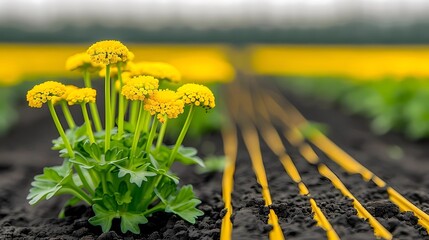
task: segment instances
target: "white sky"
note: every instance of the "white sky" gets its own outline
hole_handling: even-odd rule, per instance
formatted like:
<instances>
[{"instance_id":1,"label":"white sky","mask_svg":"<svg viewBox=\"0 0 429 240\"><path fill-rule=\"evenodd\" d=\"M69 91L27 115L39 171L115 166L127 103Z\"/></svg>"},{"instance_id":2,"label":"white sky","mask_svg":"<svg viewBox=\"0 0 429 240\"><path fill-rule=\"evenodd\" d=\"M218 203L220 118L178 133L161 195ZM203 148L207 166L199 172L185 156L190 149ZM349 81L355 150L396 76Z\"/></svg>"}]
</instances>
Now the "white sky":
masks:
<instances>
[{"instance_id":1,"label":"white sky","mask_svg":"<svg viewBox=\"0 0 429 240\"><path fill-rule=\"evenodd\" d=\"M351 18L358 18L378 24L404 24L424 18L429 19L429 0L0 0L0 25L12 24L24 27L52 28L65 22L75 25L83 25L95 23L103 23L109 25L122 25L126 24L144 28L154 28L179 25L197 28L250 26L259 26L263 27L318 26L337 24Z\"/></svg>"}]
</instances>

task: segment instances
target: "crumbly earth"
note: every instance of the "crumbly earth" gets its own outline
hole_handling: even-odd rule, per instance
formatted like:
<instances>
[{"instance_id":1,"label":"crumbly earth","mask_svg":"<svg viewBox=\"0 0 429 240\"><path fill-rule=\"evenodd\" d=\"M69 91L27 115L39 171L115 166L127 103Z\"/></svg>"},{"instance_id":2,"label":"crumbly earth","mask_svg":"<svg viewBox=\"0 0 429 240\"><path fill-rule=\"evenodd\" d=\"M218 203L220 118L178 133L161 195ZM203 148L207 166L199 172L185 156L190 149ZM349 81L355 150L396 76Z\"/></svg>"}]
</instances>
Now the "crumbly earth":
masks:
<instances>
[{"instance_id":1,"label":"crumbly earth","mask_svg":"<svg viewBox=\"0 0 429 240\"><path fill-rule=\"evenodd\" d=\"M16 127L0 140L0 239L219 239L221 220L225 213L221 195L221 173L215 173L199 175L177 164L176 169L183 184L193 184L197 196L204 202L198 207L206 213L193 225L189 224L174 215L163 213L154 214L149 223L141 226L141 235L121 234L117 227L107 233L102 233L100 229L89 224L86 220L93 214L90 208L82 205L67 209L65 219L56 218L65 197L57 198L42 203L36 206L29 206L25 199L33 176L41 172L43 166L54 165L60 161L55 152L50 150L50 141L57 135L46 110L33 110L22 106L21 117ZM320 102L310 98L304 99L288 93L287 97L298 107L308 119L324 123L330 128L329 137L340 146L413 202L424 211L429 213L429 177L425 174L429 171L427 142L411 142L396 134L376 136L370 132L367 121L361 118L346 115L334 106L327 107ZM267 208L262 197L261 189L252 170L251 162L241 138L240 138L233 197L233 239L268 239L268 233L273 227L267 223L269 207L276 212L281 227L287 239L326 239L326 233L314 222L308 198L300 195L297 186L287 175L278 159L261 140L261 147L273 204ZM297 150L284 141L291 157L295 163L305 183L321 209L342 239L375 239L373 231L368 222L357 217L351 200L345 197L326 179L318 174L317 169L302 158ZM417 223L417 219L409 212L400 212L398 208L389 201L386 191L364 181L358 176L346 174L318 150L318 155L341 179L358 200L393 234L395 239L429 239L425 230ZM196 143L191 141L186 144L208 150L207 154L220 154L222 150L221 137L217 134L204 137L205 141ZM402 155L392 155L392 149L397 149L401 147Z\"/></svg>"}]
</instances>

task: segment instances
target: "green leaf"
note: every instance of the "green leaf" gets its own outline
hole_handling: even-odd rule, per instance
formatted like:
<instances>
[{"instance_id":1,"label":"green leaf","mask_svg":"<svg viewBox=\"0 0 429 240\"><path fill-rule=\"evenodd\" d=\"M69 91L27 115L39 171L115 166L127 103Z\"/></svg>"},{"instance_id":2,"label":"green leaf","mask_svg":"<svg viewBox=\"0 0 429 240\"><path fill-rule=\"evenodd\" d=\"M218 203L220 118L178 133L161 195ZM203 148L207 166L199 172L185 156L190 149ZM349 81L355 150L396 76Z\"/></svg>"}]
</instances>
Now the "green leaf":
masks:
<instances>
[{"instance_id":1,"label":"green leaf","mask_svg":"<svg viewBox=\"0 0 429 240\"><path fill-rule=\"evenodd\" d=\"M137 167L136 169L130 169L117 165L119 169L118 177L121 178L128 174L129 176L130 174L130 181L131 183L135 183L140 188L143 181L147 181L147 177L154 176L157 174L155 172L147 171L147 167L151 164L147 163Z\"/></svg>"},{"instance_id":2,"label":"green leaf","mask_svg":"<svg viewBox=\"0 0 429 240\"><path fill-rule=\"evenodd\" d=\"M221 172L224 170L226 163L226 157L224 156L213 156L206 158L204 162L206 167L205 168L198 166L196 170L200 174L212 172Z\"/></svg>"},{"instance_id":3,"label":"green leaf","mask_svg":"<svg viewBox=\"0 0 429 240\"><path fill-rule=\"evenodd\" d=\"M40 175L35 176L35 180L31 183L32 187L28 196L29 204L33 205L44 199L49 199L55 195L60 193L58 192L65 187L73 181L72 177L72 173L71 164L67 161L65 161L62 166L48 167L44 168L44 173Z\"/></svg>"},{"instance_id":4,"label":"green leaf","mask_svg":"<svg viewBox=\"0 0 429 240\"><path fill-rule=\"evenodd\" d=\"M137 214L138 213L123 212L125 213L121 213L121 229L122 233L127 233L125 232L129 231L135 234L139 234L140 232L139 224L144 224L148 222L147 218L141 213Z\"/></svg>"},{"instance_id":5,"label":"green leaf","mask_svg":"<svg viewBox=\"0 0 429 240\"><path fill-rule=\"evenodd\" d=\"M121 181L118 188L118 192L116 192L114 193L115 197L115 199L118 205L128 204L131 203L132 199L131 195L131 191L128 191L128 187L126 183L123 181Z\"/></svg>"},{"instance_id":6,"label":"green leaf","mask_svg":"<svg viewBox=\"0 0 429 240\"><path fill-rule=\"evenodd\" d=\"M82 126L77 127L73 129L68 129L66 132L66 136L73 148L80 142L87 138L86 135L86 127L84 123ZM62 138L60 137L52 141L53 145L52 149L54 150L58 150L61 152L65 152L63 151L67 149L66 148Z\"/></svg>"},{"instance_id":7,"label":"green leaf","mask_svg":"<svg viewBox=\"0 0 429 240\"><path fill-rule=\"evenodd\" d=\"M202 167L205 167L204 163L201 158L200 159L197 155L197 151L195 148L187 147L186 147L180 146L176 157L176 161L178 161L186 165L190 165L197 164Z\"/></svg>"},{"instance_id":8,"label":"green leaf","mask_svg":"<svg viewBox=\"0 0 429 240\"><path fill-rule=\"evenodd\" d=\"M195 207L202 202L194 197L193 189L191 185L183 186L178 192L177 190L175 194L171 194L171 187L165 187L170 189L168 189L156 192L158 196L162 196L160 198L166 206L165 211L168 212L174 213L178 215L185 220L193 224L195 223L197 217L205 214L200 210Z\"/></svg>"},{"instance_id":9,"label":"green leaf","mask_svg":"<svg viewBox=\"0 0 429 240\"><path fill-rule=\"evenodd\" d=\"M86 157L79 152L75 151L75 156L74 158L69 160L71 163L79 164L78 165L86 169L90 169L98 165L98 162L94 160L94 159L90 157Z\"/></svg>"},{"instance_id":10,"label":"green leaf","mask_svg":"<svg viewBox=\"0 0 429 240\"><path fill-rule=\"evenodd\" d=\"M108 232L111 228L112 224L112 220L116 217L118 217L118 215L116 211L108 210L96 204L93 205L93 210L95 214L96 215L88 220L92 225L97 226L101 226L103 232Z\"/></svg>"},{"instance_id":11,"label":"green leaf","mask_svg":"<svg viewBox=\"0 0 429 240\"><path fill-rule=\"evenodd\" d=\"M158 185L156 189L154 190L156 195L157 195L162 202L166 205L168 204L168 201L171 195L172 197L177 191L177 184L173 181L166 180L168 181L164 181L164 183L161 187L161 185Z\"/></svg>"}]
</instances>

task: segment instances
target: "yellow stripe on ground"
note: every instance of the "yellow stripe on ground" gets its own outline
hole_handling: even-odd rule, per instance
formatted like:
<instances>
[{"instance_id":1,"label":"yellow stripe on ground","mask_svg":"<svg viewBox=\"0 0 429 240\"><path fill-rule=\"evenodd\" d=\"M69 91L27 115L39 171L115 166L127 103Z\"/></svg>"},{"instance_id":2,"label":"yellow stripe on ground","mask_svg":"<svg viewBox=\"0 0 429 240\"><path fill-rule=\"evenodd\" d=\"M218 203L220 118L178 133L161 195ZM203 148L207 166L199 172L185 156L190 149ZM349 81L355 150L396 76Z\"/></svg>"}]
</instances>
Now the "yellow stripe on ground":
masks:
<instances>
[{"instance_id":1,"label":"yellow stripe on ground","mask_svg":"<svg viewBox=\"0 0 429 240\"><path fill-rule=\"evenodd\" d=\"M336 145L319 131L314 130L318 132L309 137L309 140L316 146L320 149L331 159L340 166L346 171L351 174L361 174L365 181L370 181L374 175L374 174L358 162Z\"/></svg>"},{"instance_id":2,"label":"yellow stripe on ground","mask_svg":"<svg viewBox=\"0 0 429 240\"><path fill-rule=\"evenodd\" d=\"M429 216L409 201L399 193L391 187L387 187L387 191L389 195L391 201L397 205L401 211L411 211L419 218L418 223L421 225L428 231L429 227Z\"/></svg>"},{"instance_id":3,"label":"yellow stripe on ground","mask_svg":"<svg viewBox=\"0 0 429 240\"><path fill-rule=\"evenodd\" d=\"M232 210L231 195L233 191L234 177L236 159L238 142L237 141L237 135L235 127L230 127L230 128L222 130L222 134L224 146L224 151L226 158L226 164L224 170L222 181L222 188L223 200L225 205L226 213L222 220L221 233L220 240L231 240L232 230L233 226L231 220Z\"/></svg>"},{"instance_id":4,"label":"yellow stripe on ground","mask_svg":"<svg viewBox=\"0 0 429 240\"><path fill-rule=\"evenodd\" d=\"M358 216L363 219L367 219L370 225L373 227L375 236L385 239L392 239L392 234L379 223L362 205L351 193L345 186L337 176L324 164L320 164L318 168L321 175L329 179L335 187L341 191L343 195L353 200L353 204L358 213Z\"/></svg>"},{"instance_id":5,"label":"yellow stripe on ground","mask_svg":"<svg viewBox=\"0 0 429 240\"><path fill-rule=\"evenodd\" d=\"M326 217L317 205L315 200L312 198L310 198L310 202L312 209L314 213L314 218L321 227L327 232L327 236L328 240L340 239L339 237L332 226L331 225Z\"/></svg>"},{"instance_id":6,"label":"yellow stripe on ground","mask_svg":"<svg viewBox=\"0 0 429 240\"><path fill-rule=\"evenodd\" d=\"M266 123L262 128L262 136L264 140L272 151L278 156L285 170L292 180L297 183L300 195L305 196L309 196L310 192L306 186L302 181L301 177L295 165L290 157L286 152L286 150L277 131L275 129L270 123ZM310 202L314 216L318 226L326 231L328 240L336 240L340 239L335 231L323 213L319 208L316 203L314 199L310 197Z\"/></svg>"},{"instance_id":7,"label":"yellow stripe on ground","mask_svg":"<svg viewBox=\"0 0 429 240\"><path fill-rule=\"evenodd\" d=\"M359 173L365 181L371 180L379 187L384 187L388 185L380 178L374 174L341 149L319 131L308 139L314 143L314 144L345 170L351 173ZM288 113L275 101L271 97L267 97L266 99L271 105L270 111L274 114L290 129L297 129L296 125L300 125L307 124L307 120L303 117L297 109L283 98L282 102L288 109ZM391 187L387 187L387 192L391 201L398 206L401 211L412 211L415 216L419 218L418 223L425 228L429 234L429 215L421 210L409 201L398 192ZM310 163L315 161L313 159L308 159L303 155ZM289 138L290 134L285 133L285 137L289 140ZM289 141L293 144L295 141L293 138ZM294 118L297 122L292 122ZM303 140L301 144L306 144Z\"/></svg>"},{"instance_id":8,"label":"yellow stripe on ground","mask_svg":"<svg viewBox=\"0 0 429 240\"><path fill-rule=\"evenodd\" d=\"M256 175L258 181L261 186L262 190L262 194L265 201L266 206L272 205L272 200L269 188L264 165L263 163L258 136L256 129L250 125L247 125L242 128L242 131L244 142L248 150L252 163L253 169ZM285 239L282 231L280 226L278 222L278 218L276 214L273 209L270 209L268 223L273 226L272 232L271 230L268 237L272 240L280 240Z\"/></svg>"},{"instance_id":9,"label":"yellow stripe on ground","mask_svg":"<svg viewBox=\"0 0 429 240\"><path fill-rule=\"evenodd\" d=\"M302 181L300 176L294 164L289 156L284 154L280 159L281 162L288 174L292 179L294 182L299 183Z\"/></svg>"}]
</instances>

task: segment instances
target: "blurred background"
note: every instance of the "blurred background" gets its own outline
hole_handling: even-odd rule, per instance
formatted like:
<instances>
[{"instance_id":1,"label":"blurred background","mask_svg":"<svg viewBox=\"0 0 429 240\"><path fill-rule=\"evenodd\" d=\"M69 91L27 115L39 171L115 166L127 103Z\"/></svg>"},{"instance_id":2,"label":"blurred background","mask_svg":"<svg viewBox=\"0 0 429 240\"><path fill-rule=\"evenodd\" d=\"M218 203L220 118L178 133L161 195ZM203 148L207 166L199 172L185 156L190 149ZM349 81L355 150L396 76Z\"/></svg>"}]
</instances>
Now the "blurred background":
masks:
<instances>
[{"instance_id":1,"label":"blurred background","mask_svg":"<svg viewBox=\"0 0 429 240\"><path fill-rule=\"evenodd\" d=\"M354 1L332 0L272 0L268 1L246 0L228 0L208 1L186 0L179 1L169 0L150 1L124 0L63 1L49 0L0 1L0 77L1 91L0 112L3 117L0 121L0 132L5 132L16 118L13 107L16 101L23 101L28 82L57 78L78 78L79 74L67 72L64 67L65 61L72 54L85 51L92 42L107 39L116 39L125 43L136 56L135 61L163 61L173 64L181 71L186 81L218 84L232 81L241 73L282 80L288 88L303 94L318 95L322 98L344 105L351 112L366 115L373 120L373 128L378 134L394 130L404 131L410 138L417 139L429 136L429 111L424 102L429 99L426 80L429 75L429 0L358 0ZM361 98L368 99L363 105Z\"/></svg>"}]
</instances>

